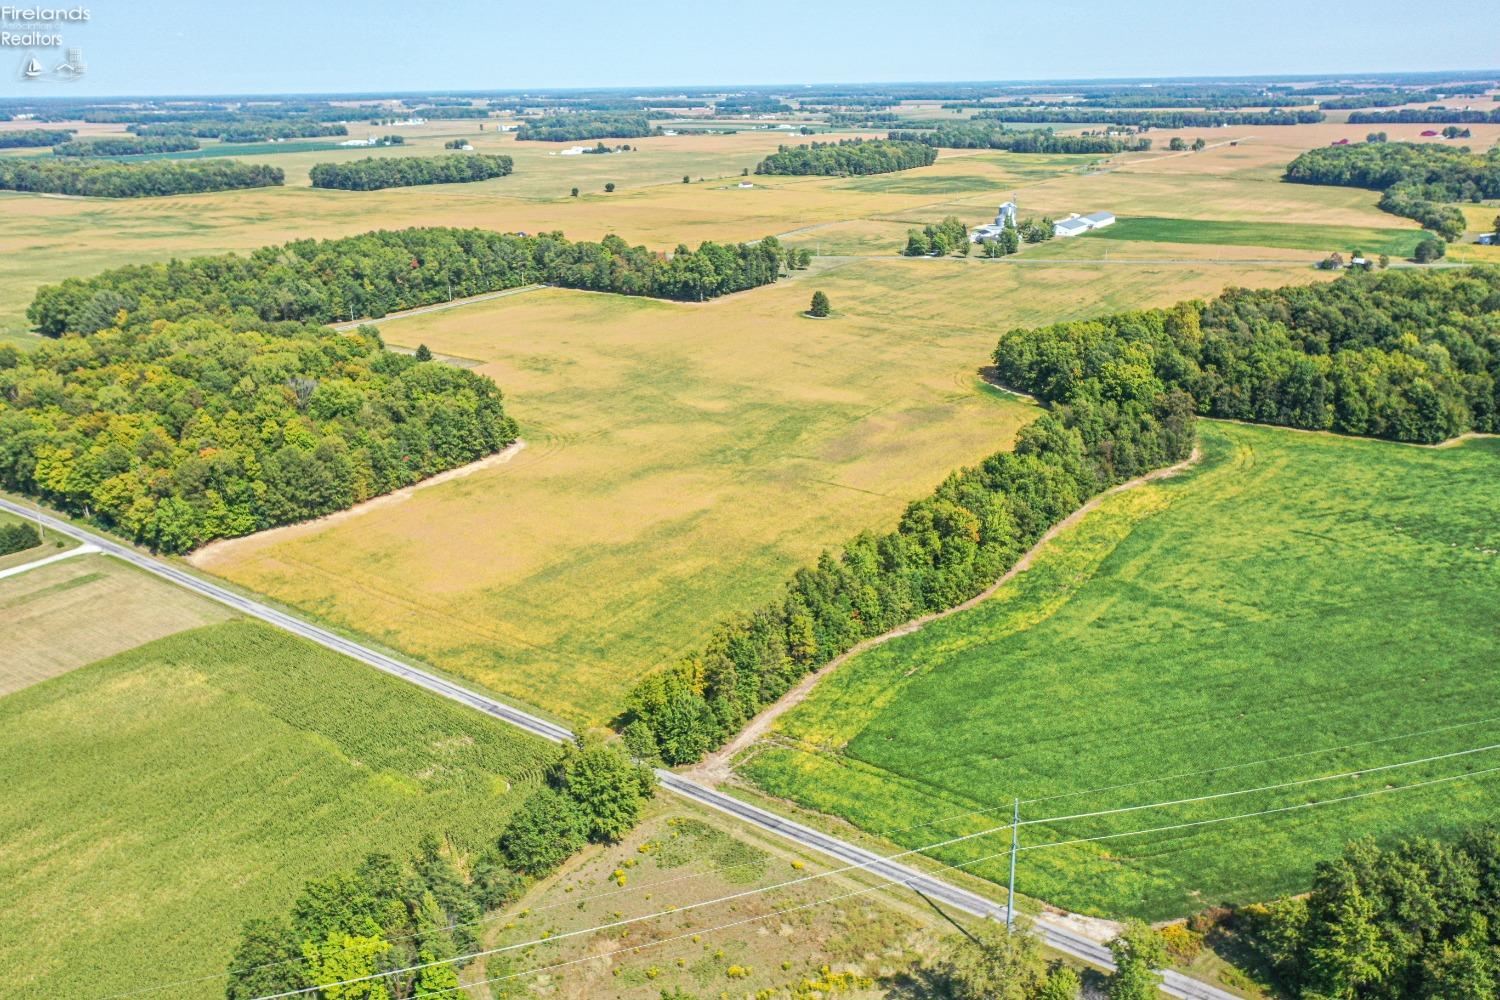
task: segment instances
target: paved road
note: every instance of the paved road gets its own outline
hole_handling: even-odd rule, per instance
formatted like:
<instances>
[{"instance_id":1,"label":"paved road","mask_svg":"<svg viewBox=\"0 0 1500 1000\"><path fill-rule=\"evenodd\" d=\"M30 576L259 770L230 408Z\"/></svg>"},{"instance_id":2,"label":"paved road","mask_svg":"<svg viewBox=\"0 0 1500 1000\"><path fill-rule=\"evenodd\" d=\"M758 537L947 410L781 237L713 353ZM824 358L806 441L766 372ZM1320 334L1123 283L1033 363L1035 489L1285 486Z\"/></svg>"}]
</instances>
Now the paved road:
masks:
<instances>
[{"instance_id":1,"label":"paved road","mask_svg":"<svg viewBox=\"0 0 1500 1000\"><path fill-rule=\"evenodd\" d=\"M750 804L666 770L658 769L656 775L661 786L696 802L830 856L847 865L858 866L893 883L908 886L924 896L972 915L1005 920L1005 906L978 894L957 887L905 865ZM1034 919L1034 928L1051 948L1105 969L1114 969L1108 948L1044 916ZM1235 1000L1235 995L1171 970L1164 970L1163 992L1171 996L1193 1000Z\"/></svg>"},{"instance_id":2,"label":"paved road","mask_svg":"<svg viewBox=\"0 0 1500 1000\"><path fill-rule=\"evenodd\" d=\"M572 733L564 727L475 693L444 679L406 664L337 634L200 578L177 567L120 543L47 514L0 497L0 508L43 523L50 529L95 546L101 551L248 615L262 620L438 694L554 742L571 741Z\"/></svg>"},{"instance_id":3,"label":"paved road","mask_svg":"<svg viewBox=\"0 0 1500 1000\"><path fill-rule=\"evenodd\" d=\"M0 508L43 523L47 527L240 612L259 619L550 741L563 742L574 738L568 729L477 693L388 656L342 636L200 578L169 563L51 515L0 497ZM1004 918L1005 907L986 898L760 808L661 768L655 774L663 788L848 864L858 866L893 883L910 887L927 897L973 915ZM1114 967L1107 948L1043 917L1034 924L1051 948L1105 969ZM1234 995L1167 969L1164 992L1186 1000L1236 1000Z\"/></svg>"}]
</instances>

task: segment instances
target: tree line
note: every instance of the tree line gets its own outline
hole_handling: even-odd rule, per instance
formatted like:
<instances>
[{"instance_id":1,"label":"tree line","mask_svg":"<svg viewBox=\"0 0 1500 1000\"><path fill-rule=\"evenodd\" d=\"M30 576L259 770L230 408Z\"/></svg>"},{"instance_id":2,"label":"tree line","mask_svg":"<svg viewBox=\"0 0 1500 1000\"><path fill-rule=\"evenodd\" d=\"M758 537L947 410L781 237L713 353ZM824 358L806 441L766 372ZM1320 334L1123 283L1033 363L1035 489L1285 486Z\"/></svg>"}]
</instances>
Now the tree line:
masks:
<instances>
[{"instance_id":1,"label":"tree line","mask_svg":"<svg viewBox=\"0 0 1500 1000\"><path fill-rule=\"evenodd\" d=\"M286 914L246 921L230 961L225 1000L241 1000L307 989L317 996L387 1000L463 996L457 972L466 964L457 958L483 948L477 927L484 914L515 902L532 882L549 875L587 842L614 843L634 826L655 785L650 770L633 763L618 745L585 738L567 748L494 841L471 853L428 834L404 861L385 854L369 854L353 871L337 871L308 881ZM486 975L499 976L505 958L492 955ZM377 976L355 986L334 987L330 984Z\"/></svg>"},{"instance_id":2,"label":"tree line","mask_svg":"<svg viewBox=\"0 0 1500 1000\"><path fill-rule=\"evenodd\" d=\"M1201 415L1432 444L1470 430L1500 431L1500 268L1475 268L1470 270L1351 273L1331 283L1266 290L1230 289L1214 300L1007 332L994 353L998 374L1005 383L1048 400L1070 400L1082 385L1099 385L1110 399L1173 391L1189 393Z\"/></svg>"},{"instance_id":3,"label":"tree line","mask_svg":"<svg viewBox=\"0 0 1500 1000\"><path fill-rule=\"evenodd\" d=\"M944 148L962 148L997 149L1020 153L1093 154L1147 151L1152 147L1152 140L1145 138L1126 139L1099 135L1059 135L1048 129L1010 132L1001 127L971 124L943 124L931 129L891 131L889 138L894 141L917 142Z\"/></svg>"},{"instance_id":4,"label":"tree line","mask_svg":"<svg viewBox=\"0 0 1500 1000\"><path fill-rule=\"evenodd\" d=\"M68 142L77 132L73 129L22 129L24 130L0 131L0 148L36 148Z\"/></svg>"},{"instance_id":5,"label":"tree line","mask_svg":"<svg viewBox=\"0 0 1500 1000\"><path fill-rule=\"evenodd\" d=\"M558 115L546 115L538 119L522 121L515 136L520 141L543 141L556 142L594 140L608 138L630 138L650 136L660 132L645 114L594 114L583 112Z\"/></svg>"},{"instance_id":6,"label":"tree line","mask_svg":"<svg viewBox=\"0 0 1500 1000\"><path fill-rule=\"evenodd\" d=\"M322 327L195 318L157 323L130 323L123 297L103 294L90 304L101 312L118 305L112 325L25 352L0 347L0 485L84 516L160 552L185 552L206 542L327 514L495 452L517 437L494 382L468 371L387 352L372 327L344 335Z\"/></svg>"},{"instance_id":7,"label":"tree line","mask_svg":"<svg viewBox=\"0 0 1500 1000\"><path fill-rule=\"evenodd\" d=\"M53 146L53 153L58 156L89 157L119 156L187 151L201 148L197 138L184 135L168 135L164 136L118 136L75 138Z\"/></svg>"},{"instance_id":8,"label":"tree line","mask_svg":"<svg viewBox=\"0 0 1500 1000\"><path fill-rule=\"evenodd\" d=\"M0 159L0 190L118 198L166 196L282 185L284 178L283 170L272 166L243 163L229 160L112 162L91 159L9 159Z\"/></svg>"},{"instance_id":9,"label":"tree line","mask_svg":"<svg viewBox=\"0 0 1500 1000\"><path fill-rule=\"evenodd\" d=\"M38 333L48 337L89 333L113 326L212 317L228 324L291 321L320 323L383 316L391 312L538 282L573 288L696 302L775 282L784 266L806 266L807 253L785 250L773 236L753 244L702 243L695 251L681 245L670 256L629 244L614 234L597 243L569 241L558 232L525 236L474 229L432 227L374 232L332 240L304 240L262 248L248 255L227 254L124 267L39 288L26 314Z\"/></svg>"},{"instance_id":10,"label":"tree line","mask_svg":"<svg viewBox=\"0 0 1500 1000\"><path fill-rule=\"evenodd\" d=\"M35 547L41 544L41 539L37 528L26 522L0 524L0 556L8 555Z\"/></svg>"},{"instance_id":11,"label":"tree line","mask_svg":"<svg viewBox=\"0 0 1500 1000\"><path fill-rule=\"evenodd\" d=\"M1226 920L1235 937L1247 946L1286 995L1312 1000L1463 1000L1500 995L1500 830L1487 826L1461 834L1452 844L1419 838L1384 849L1368 839L1349 844L1340 857L1317 864L1310 894L1237 909Z\"/></svg>"},{"instance_id":12,"label":"tree line","mask_svg":"<svg viewBox=\"0 0 1500 1000\"><path fill-rule=\"evenodd\" d=\"M473 156L373 157L353 161L320 163L310 169L311 184L314 188L366 191L396 187L434 184L475 182L508 175L513 170L513 159L508 155L478 154Z\"/></svg>"},{"instance_id":13,"label":"tree line","mask_svg":"<svg viewBox=\"0 0 1500 1000\"><path fill-rule=\"evenodd\" d=\"M1490 111L1447 108L1426 108L1350 113L1348 120L1350 124L1489 124L1500 123L1500 108Z\"/></svg>"},{"instance_id":14,"label":"tree line","mask_svg":"<svg viewBox=\"0 0 1500 1000\"><path fill-rule=\"evenodd\" d=\"M852 139L825 143L817 142L795 146L781 145L777 152L766 157L755 167L755 173L761 175L863 175L884 173L931 165L937 158L936 148L921 142L905 141Z\"/></svg>"},{"instance_id":15,"label":"tree line","mask_svg":"<svg viewBox=\"0 0 1500 1000\"><path fill-rule=\"evenodd\" d=\"M1471 201L1500 197L1500 149L1482 155L1473 153L1466 147L1452 147L1433 143L1369 142L1364 144L1321 147L1302 153L1287 166L1284 177L1289 182L1361 187L1383 192L1378 206L1390 213L1411 218L1450 241L1461 236L1467 225L1461 210L1444 202Z\"/></svg>"},{"instance_id":16,"label":"tree line","mask_svg":"<svg viewBox=\"0 0 1500 1000\"><path fill-rule=\"evenodd\" d=\"M1195 439L1191 399L1180 391L1141 391L1126 398L1091 380L1076 384L1073 393L1020 432L1014 449L993 455L978 466L954 472L932 495L908 506L895 530L880 534L866 532L794 574L778 600L716 624L703 648L672 666L649 673L632 691L617 723L633 753L670 764L690 763L720 744L803 677L861 641L928 613L953 607L988 587L1052 526L1104 488L1188 457Z\"/></svg>"},{"instance_id":17,"label":"tree line","mask_svg":"<svg viewBox=\"0 0 1500 1000\"><path fill-rule=\"evenodd\" d=\"M991 120L1028 123L1066 123L1071 124L1098 123L1145 128L1202 128L1234 125L1273 126L1318 123L1327 117L1320 111L1271 109L1265 112L1132 110L1076 107L1003 107L980 111L971 117L976 120Z\"/></svg>"},{"instance_id":18,"label":"tree line","mask_svg":"<svg viewBox=\"0 0 1500 1000\"><path fill-rule=\"evenodd\" d=\"M345 124L325 122L309 119L280 119L236 116L227 118L194 119L189 121L134 123L127 126L127 130L141 136L187 135L199 138L217 139L229 143L260 142L275 139L308 138L344 136L349 133Z\"/></svg>"}]
</instances>

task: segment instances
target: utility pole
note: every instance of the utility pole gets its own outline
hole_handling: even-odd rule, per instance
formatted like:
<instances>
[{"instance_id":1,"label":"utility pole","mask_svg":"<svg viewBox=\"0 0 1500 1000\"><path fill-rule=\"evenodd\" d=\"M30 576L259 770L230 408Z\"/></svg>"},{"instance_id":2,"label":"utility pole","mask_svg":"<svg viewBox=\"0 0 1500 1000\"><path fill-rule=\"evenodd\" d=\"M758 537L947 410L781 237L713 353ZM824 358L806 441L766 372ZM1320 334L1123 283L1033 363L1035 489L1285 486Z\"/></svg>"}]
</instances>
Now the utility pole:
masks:
<instances>
[{"instance_id":1,"label":"utility pole","mask_svg":"<svg viewBox=\"0 0 1500 1000\"><path fill-rule=\"evenodd\" d=\"M1007 897L1006 922L1007 932L1012 931L1015 908L1015 884L1019 826L1019 798L1016 797L1014 805L1008 893Z\"/></svg>"}]
</instances>

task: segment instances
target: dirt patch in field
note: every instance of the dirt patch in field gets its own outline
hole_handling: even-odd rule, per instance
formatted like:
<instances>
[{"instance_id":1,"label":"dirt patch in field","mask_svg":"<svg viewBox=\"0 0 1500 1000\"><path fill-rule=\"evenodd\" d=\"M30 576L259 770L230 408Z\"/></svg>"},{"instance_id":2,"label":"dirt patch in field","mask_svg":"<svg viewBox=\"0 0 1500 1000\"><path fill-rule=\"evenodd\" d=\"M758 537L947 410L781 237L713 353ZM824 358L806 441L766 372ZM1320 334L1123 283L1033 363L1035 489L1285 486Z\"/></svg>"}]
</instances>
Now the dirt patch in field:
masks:
<instances>
[{"instance_id":1,"label":"dirt patch in field","mask_svg":"<svg viewBox=\"0 0 1500 1000\"><path fill-rule=\"evenodd\" d=\"M439 473L412 485L316 519L269 529L250 535L216 541L198 549L186 557L189 563L200 568L209 568L215 560L238 550L258 547L295 538L382 507L406 501L419 490L464 477L491 467L505 463L526 446L526 441L519 439L503 449L475 462Z\"/></svg>"}]
</instances>

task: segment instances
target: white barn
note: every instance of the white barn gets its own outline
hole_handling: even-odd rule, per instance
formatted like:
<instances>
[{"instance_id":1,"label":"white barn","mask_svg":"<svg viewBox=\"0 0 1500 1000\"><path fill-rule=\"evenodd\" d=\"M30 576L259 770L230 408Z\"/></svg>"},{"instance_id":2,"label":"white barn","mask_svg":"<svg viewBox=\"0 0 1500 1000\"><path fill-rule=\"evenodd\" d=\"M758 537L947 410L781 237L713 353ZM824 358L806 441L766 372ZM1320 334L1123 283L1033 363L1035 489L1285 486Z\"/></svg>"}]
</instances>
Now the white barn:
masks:
<instances>
[{"instance_id":1,"label":"white barn","mask_svg":"<svg viewBox=\"0 0 1500 1000\"><path fill-rule=\"evenodd\" d=\"M1072 214L1068 218L1054 223L1054 237L1073 237L1097 229L1101 229L1114 224L1117 219L1112 213L1101 211L1084 215Z\"/></svg>"}]
</instances>

